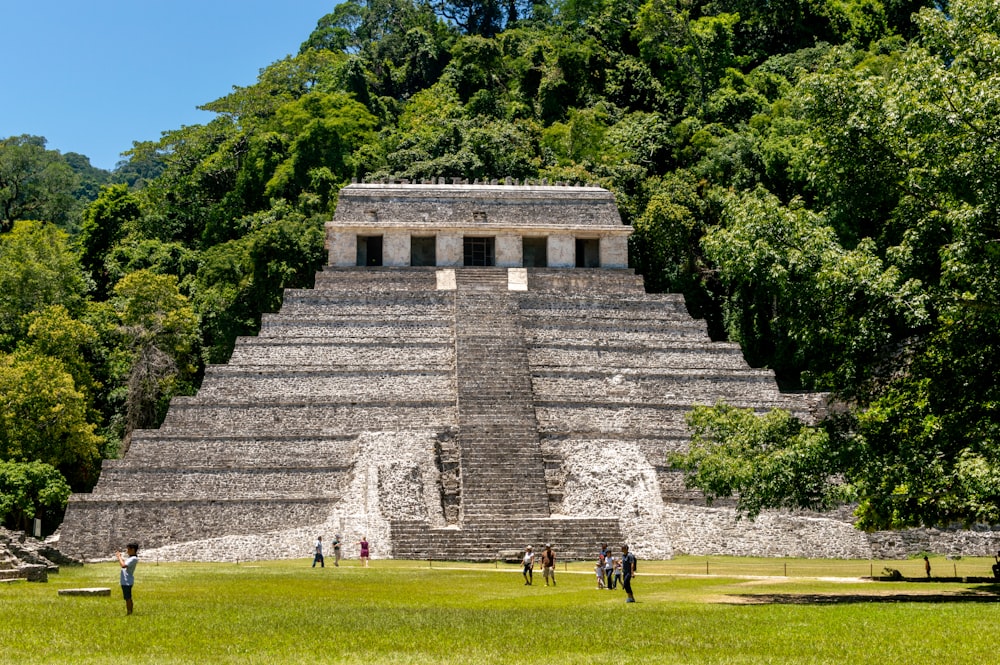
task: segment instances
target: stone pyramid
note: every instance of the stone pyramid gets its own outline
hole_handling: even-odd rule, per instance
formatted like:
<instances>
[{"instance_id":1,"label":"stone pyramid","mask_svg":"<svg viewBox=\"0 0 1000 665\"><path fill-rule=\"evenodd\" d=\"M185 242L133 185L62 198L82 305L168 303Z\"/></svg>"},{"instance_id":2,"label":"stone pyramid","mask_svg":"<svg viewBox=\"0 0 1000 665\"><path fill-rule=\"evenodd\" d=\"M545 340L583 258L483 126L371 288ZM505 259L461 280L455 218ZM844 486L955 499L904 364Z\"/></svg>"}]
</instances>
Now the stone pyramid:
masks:
<instances>
[{"instance_id":1,"label":"stone pyramid","mask_svg":"<svg viewBox=\"0 0 1000 665\"><path fill-rule=\"evenodd\" d=\"M667 451L684 449L689 439L683 417L693 404L727 403L763 410L780 406L809 419L821 405L815 396L781 394L770 371L749 368L735 344L712 342L678 295L647 295L640 278L626 268L628 227L621 224L610 193L595 187L398 184L347 186L327 233L331 260L311 289L287 289L280 312L264 316L259 336L239 339L228 364L209 367L197 396L174 399L160 429L137 431L125 458L106 462L94 493L72 496L60 534L62 550L81 557L105 557L127 540L138 539L147 556L169 559L234 560L308 557L315 534L339 534L346 544L367 535L374 557L492 560L510 557L526 545L552 543L562 559L589 559L603 542L628 542L643 558L664 558L676 552L817 556L869 556L871 546L841 515L768 514L755 523L737 522L730 508L708 508L664 462Z\"/></svg>"}]
</instances>

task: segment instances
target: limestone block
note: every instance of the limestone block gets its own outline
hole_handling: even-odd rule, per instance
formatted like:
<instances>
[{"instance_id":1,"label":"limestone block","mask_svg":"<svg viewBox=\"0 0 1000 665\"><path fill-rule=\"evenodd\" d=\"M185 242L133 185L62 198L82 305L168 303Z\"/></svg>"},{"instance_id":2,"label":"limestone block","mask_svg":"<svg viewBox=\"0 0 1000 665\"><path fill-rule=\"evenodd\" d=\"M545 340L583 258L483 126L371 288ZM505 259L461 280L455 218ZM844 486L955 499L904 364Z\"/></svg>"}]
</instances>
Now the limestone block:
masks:
<instances>
[{"instance_id":1,"label":"limestone block","mask_svg":"<svg viewBox=\"0 0 1000 665\"><path fill-rule=\"evenodd\" d=\"M600 237L600 264L602 268L628 268L628 248L627 237L623 235L608 235Z\"/></svg>"},{"instance_id":2,"label":"limestone block","mask_svg":"<svg viewBox=\"0 0 1000 665\"><path fill-rule=\"evenodd\" d=\"M437 260L438 266L462 266L464 261L463 248L463 236L459 234L454 234L442 233L437 235Z\"/></svg>"},{"instance_id":3,"label":"limestone block","mask_svg":"<svg viewBox=\"0 0 1000 665\"><path fill-rule=\"evenodd\" d=\"M457 289L456 275L455 270L452 269L448 270L440 270L436 271L436 286L437 290L446 290L453 291Z\"/></svg>"},{"instance_id":4,"label":"limestone block","mask_svg":"<svg viewBox=\"0 0 1000 665\"><path fill-rule=\"evenodd\" d=\"M92 587L88 588L61 589L57 591L59 596L89 596L106 597L111 595L111 589L106 587Z\"/></svg>"},{"instance_id":5,"label":"limestone block","mask_svg":"<svg viewBox=\"0 0 1000 665\"><path fill-rule=\"evenodd\" d=\"M383 265L388 266L409 266L411 254L411 238L408 232L387 231L383 234Z\"/></svg>"},{"instance_id":6,"label":"limestone block","mask_svg":"<svg viewBox=\"0 0 1000 665\"><path fill-rule=\"evenodd\" d=\"M357 259L357 237L356 233L350 232L338 232L328 231L329 245L329 263L331 266L346 267L351 267L356 265Z\"/></svg>"},{"instance_id":7,"label":"limestone block","mask_svg":"<svg viewBox=\"0 0 1000 665\"><path fill-rule=\"evenodd\" d=\"M523 268L512 268L508 270L508 291L526 291L528 288L528 282L527 269Z\"/></svg>"},{"instance_id":8,"label":"limestone block","mask_svg":"<svg viewBox=\"0 0 1000 665\"><path fill-rule=\"evenodd\" d=\"M570 268L575 267L576 263L575 248L575 239L572 235L553 234L548 237L547 254L549 266L555 268Z\"/></svg>"},{"instance_id":9,"label":"limestone block","mask_svg":"<svg viewBox=\"0 0 1000 665\"><path fill-rule=\"evenodd\" d=\"M522 267L522 241L519 235L504 234L496 235L495 248L495 265L498 267Z\"/></svg>"}]
</instances>

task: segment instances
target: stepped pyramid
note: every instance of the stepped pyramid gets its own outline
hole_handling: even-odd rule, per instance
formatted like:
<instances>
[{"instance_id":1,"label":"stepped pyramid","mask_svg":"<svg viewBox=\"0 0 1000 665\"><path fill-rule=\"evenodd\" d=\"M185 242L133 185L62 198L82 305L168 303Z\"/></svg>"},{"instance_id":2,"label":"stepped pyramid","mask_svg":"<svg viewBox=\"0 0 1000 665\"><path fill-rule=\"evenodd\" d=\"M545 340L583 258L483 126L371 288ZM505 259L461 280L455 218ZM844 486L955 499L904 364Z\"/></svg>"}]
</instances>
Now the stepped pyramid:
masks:
<instances>
[{"instance_id":1,"label":"stepped pyramid","mask_svg":"<svg viewBox=\"0 0 1000 665\"><path fill-rule=\"evenodd\" d=\"M710 341L703 323L690 318L680 295L646 295L641 278L626 267L629 227L622 225L611 193L597 187L393 183L352 185L342 189L335 219L327 224L329 263L317 276L314 289L286 289L280 312L264 315L259 336L238 339L229 363L208 368L198 396L175 398L160 429L137 431L125 458L106 462L93 493L72 496L60 531L61 549L81 557L103 557L133 538L164 559L245 559L308 556L314 535L340 533L346 543L367 535L375 557L495 560L529 545L553 544L562 559L591 558L600 543L628 541L645 558L669 557L673 552L867 556L867 544L844 519L793 514L739 524L725 508L708 508L665 464L665 454L688 444L684 415L692 405L725 401L762 410L780 406L809 419L821 405L817 396L780 394L770 372L748 368L737 345Z\"/></svg>"}]
</instances>

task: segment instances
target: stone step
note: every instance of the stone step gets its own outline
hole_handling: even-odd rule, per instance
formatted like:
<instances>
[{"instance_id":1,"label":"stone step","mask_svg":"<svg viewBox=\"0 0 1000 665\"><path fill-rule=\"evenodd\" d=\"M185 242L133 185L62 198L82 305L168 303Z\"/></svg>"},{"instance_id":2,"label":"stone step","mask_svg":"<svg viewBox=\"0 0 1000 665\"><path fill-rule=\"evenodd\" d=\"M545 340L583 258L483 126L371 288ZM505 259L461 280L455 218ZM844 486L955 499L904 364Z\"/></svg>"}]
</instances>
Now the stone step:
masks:
<instances>
[{"instance_id":1,"label":"stone step","mask_svg":"<svg viewBox=\"0 0 1000 665\"><path fill-rule=\"evenodd\" d=\"M436 337L430 336L410 339L369 337L285 338L266 337L238 338L232 356L225 367L242 368L272 367L281 368L289 367L300 368L314 367L323 368L335 368L342 371L410 370L424 368L454 368L455 354L454 342L450 334ZM214 371L215 366L210 366L206 371Z\"/></svg>"},{"instance_id":2,"label":"stone step","mask_svg":"<svg viewBox=\"0 0 1000 665\"><path fill-rule=\"evenodd\" d=\"M177 467L185 465L223 468L249 464L279 468L285 466L292 468L304 468L330 465L332 460L342 462L354 459L358 446L356 434L325 437L313 435L297 437L292 436L214 437L198 434L185 437L167 435L161 430L137 430L133 432L128 455L122 460L104 460L104 465L141 468Z\"/></svg>"},{"instance_id":3,"label":"stone step","mask_svg":"<svg viewBox=\"0 0 1000 665\"><path fill-rule=\"evenodd\" d=\"M273 468L255 467L233 468L204 467L154 468L118 467L112 464L102 468L101 481L94 490L93 496L128 496L134 499L165 497L184 497L188 499L213 499L221 497L270 498L305 495L335 499L341 497L348 481L353 466L335 466L300 468L283 467Z\"/></svg>"},{"instance_id":4,"label":"stone step","mask_svg":"<svg viewBox=\"0 0 1000 665\"><path fill-rule=\"evenodd\" d=\"M546 544L552 544L558 561L586 560L595 559L602 543L622 543L622 531L617 519L522 519L467 520L460 529L434 529L421 522L393 520L391 524L394 557L425 560L430 559L483 561L503 560L512 553L523 552L526 545L531 544L537 555Z\"/></svg>"},{"instance_id":5,"label":"stone step","mask_svg":"<svg viewBox=\"0 0 1000 665\"><path fill-rule=\"evenodd\" d=\"M106 557L122 547L122 543L137 540L146 549L221 535L250 535L322 524L333 509L337 499L304 495L275 497L218 496L211 498L197 498L178 496L153 498L122 495L111 497L92 494L74 494L70 498L61 528L60 551L81 558Z\"/></svg>"}]
</instances>

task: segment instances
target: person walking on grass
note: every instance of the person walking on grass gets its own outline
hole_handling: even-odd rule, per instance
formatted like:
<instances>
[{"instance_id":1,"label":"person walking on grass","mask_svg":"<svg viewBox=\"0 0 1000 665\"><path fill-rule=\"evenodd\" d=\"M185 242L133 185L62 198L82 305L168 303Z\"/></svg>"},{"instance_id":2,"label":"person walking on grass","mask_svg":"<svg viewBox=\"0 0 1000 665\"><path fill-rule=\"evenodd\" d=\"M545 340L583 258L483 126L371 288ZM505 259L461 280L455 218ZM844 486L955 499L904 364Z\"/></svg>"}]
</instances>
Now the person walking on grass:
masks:
<instances>
[{"instance_id":1,"label":"person walking on grass","mask_svg":"<svg viewBox=\"0 0 1000 665\"><path fill-rule=\"evenodd\" d=\"M622 556L623 588L627 594L626 603L634 603L635 601L631 585L631 580L636 574L636 559L634 555L629 552L628 545L622 545Z\"/></svg>"},{"instance_id":2,"label":"person walking on grass","mask_svg":"<svg viewBox=\"0 0 1000 665\"><path fill-rule=\"evenodd\" d=\"M931 579L931 565L929 561L928 556L923 556L925 571L927 579Z\"/></svg>"},{"instance_id":3,"label":"person walking on grass","mask_svg":"<svg viewBox=\"0 0 1000 665\"><path fill-rule=\"evenodd\" d=\"M138 561L137 551L139 547L138 543L133 542L126 545L126 552L125 557L120 550L116 554L120 567L120 582L126 606L127 615L133 614L133 604L132 591L134 583L134 574Z\"/></svg>"},{"instance_id":4,"label":"person walking on grass","mask_svg":"<svg viewBox=\"0 0 1000 665\"><path fill-rule=\"evenodd\" d=\"M335 567L339 567L339 562L341 559L341 547L340 536L339 534L335 534L333 542L333 548L335 559L334 563Z\"/></svg>"},{"instance_id":5,"label":"person walking on grass","mask_svg":"<svg viewBox=\"0 0 1000 665\"><path fill-rule=\"evenodd\" d=\"M369 549L369 543L364 535L358 544L360 547L360 557L363 567L368 567L369 561L370 550Z\"/></svg>"},{"instance_id":6,"label":"person walking on grass","mask_svg":"<svg viewBox=\"0 0 1000 665\"><path fill-rule=\"evenodd\" d=\"M550 544L546 544L545 549L541 556L541 562L543 569L543 576L545 580L545 585L549 586L550 577L552 586L556 586L555 571L555 555Z\"/></svg>"},{"instance_id":7,"label":"person walking on grass","mask_svg":"<svg viewBox=\"0 0 1000 665\"><path fill-rule=\"evenodd\" d=\"M325 567L323 552L322 535L318 536L314 546L314 559L312 565L313 569L318 561L322 569Z\"/></svg>"},{"instance_id":8,"label":"person walking on grass","mask_svg":"<svg viewBox=\"0 0 1000 665\"><path fill-rule=\"evenodd\" d=\"M532 545L526 546L524 555L522 561L523 566L522 573L525 580L525 585L531 585L533 581L533 572L534 554L532 550Z\"/></svg>"}]
</instances>

